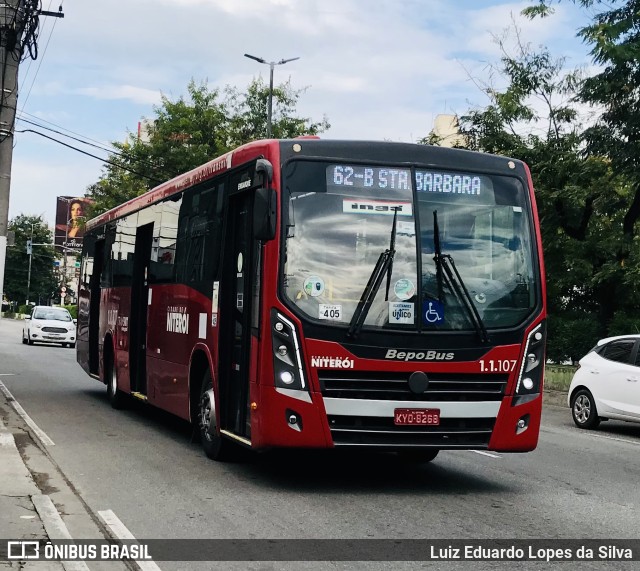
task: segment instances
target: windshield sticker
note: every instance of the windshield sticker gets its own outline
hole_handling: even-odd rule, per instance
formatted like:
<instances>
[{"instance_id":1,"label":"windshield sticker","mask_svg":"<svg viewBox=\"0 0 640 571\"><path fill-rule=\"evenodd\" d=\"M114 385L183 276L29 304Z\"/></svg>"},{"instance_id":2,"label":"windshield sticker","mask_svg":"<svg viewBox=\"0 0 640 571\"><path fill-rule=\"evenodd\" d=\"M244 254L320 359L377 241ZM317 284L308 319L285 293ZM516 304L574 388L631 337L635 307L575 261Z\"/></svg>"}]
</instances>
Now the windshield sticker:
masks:
<instances>
[{"instance_id":1,"label":"windshield sticker","mask_svg":"<svg viewBox=\"0 0 640 571\"><path fill-rule=\"evenodd\" d=\"M409 236L407 237L415 236L416 232L415 231L415 222L399 221L397 223L397 235L400 236Z\"/></svg>"},{"instance_id":2,"label":"windshield sticker","mask_svg":"<svg viewBox=\"0 0 640 571\"><path fill-rule=\"evenodd\" d=\"M342 305L319 304L319 319L339 321L342 320L343 313L342 312Z\"/></svg>"},{"instance_id":3,"label":"windshield sticker","mask_svg":"<svg viewBox=\"0 0 640 571\"><path fill-rule=\"evenodd\" d=\"M423 302L423 310L422 314L423 318L423 323L433 325L442 323L444 319L444 305L440 301L435 300L431 301L427 301Z\"/></svg>"},{"instance_id":4,"label":"windshield sticker","mask_svg":"<svg viewBox=\"0 0 640 571\"><path fill-rule=\"evenodd\" d=\"M411 280L407 279L401 279L396 281L394 285L394 292L397 298L404 301L409 299L415 295L416 291L415 285Z\"/></svg>"},{"instance_id":5,"label":"windshield sticker","mask_svg":"<svg viewBox=\"0 0 640 571\"><path fill-rule=\"evenodd\" d=\"M412 205L410 202L398 202L371 200L361 200L345 199L343 202L343 213L369 214L376 215L393 215L397 212L398 216L413 216Z\"/></svg>"},{"instance_id":6,"label":"windshield sticker","mask_svg":"<svg viewBox=\"0 0 640 571\"><path fill-rule=\"evenodd\" d=\"M405 302L389 302L389 323L396 324L414 324L414 304Z\"/></svg>"},{"instance_id":7,"label":"windshield sticker","mask_svg":"<svg viewBox=\"0 0 640 571\"><path fill-rule=\"evenodd\" d=\"M303 286L304 291L308 296L315 297L321 296L325 290L325 284L323 279L317 276L311 276L305 279Z\"/></svg>"}]
</instances>

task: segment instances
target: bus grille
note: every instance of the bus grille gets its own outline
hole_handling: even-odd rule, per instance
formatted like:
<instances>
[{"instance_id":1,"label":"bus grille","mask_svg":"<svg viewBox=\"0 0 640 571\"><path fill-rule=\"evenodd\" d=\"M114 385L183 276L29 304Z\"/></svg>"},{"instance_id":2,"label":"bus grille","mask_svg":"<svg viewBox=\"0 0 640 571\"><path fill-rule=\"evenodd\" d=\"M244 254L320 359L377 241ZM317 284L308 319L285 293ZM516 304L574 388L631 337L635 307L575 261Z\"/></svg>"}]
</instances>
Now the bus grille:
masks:
<instances>
[{"instance_id":1,"label":"bus grille","mask_svg":"<svg viewBox=\"0 0 640 571\"><path fill-rule=\"evenodd\" d=\"M323 397L330 398L411 401L500 401L504 396L508 379L508 374L433 373L427 373L429 381L427 390L420 394L414 394L409 387L408 380L411 373L385 372L374 372L317 370Z\"/></svg>"},{"instance_id":2,"label":"bus grille","mask_svg":"<svg viewBox=\"0 0 640 571\"><path fill-rule=\"evenodd\" d=\"M422 447L431 447L445 449L469 448L487 449L496 418L472 418L468 419L450 418L441 418L439 426L395 426L393 418L379 417L359 417L330 415L328 419L334 446L368 446L381 448Z\"/></svg>"}]
</instances>

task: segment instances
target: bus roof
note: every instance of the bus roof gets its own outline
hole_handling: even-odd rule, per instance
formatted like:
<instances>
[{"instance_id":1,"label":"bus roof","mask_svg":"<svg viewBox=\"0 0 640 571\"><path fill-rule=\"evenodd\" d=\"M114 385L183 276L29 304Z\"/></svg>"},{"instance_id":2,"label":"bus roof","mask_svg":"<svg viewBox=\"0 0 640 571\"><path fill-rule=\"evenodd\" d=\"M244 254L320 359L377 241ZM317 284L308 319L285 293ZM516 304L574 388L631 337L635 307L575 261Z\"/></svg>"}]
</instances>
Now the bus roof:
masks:
<instances>
[{"instance_id":1,"label":"bus roof","mask_svg":"<svg viewBox=\"0 0 640 571\"><path fill-rule=\"evenodd\" d=\"M321 139L315 136L304 136L295 139L275 140L258 140L239 147L185 173L181 174L126 202L88 221L86 227L88 231L133 212L214 177L253 158L266 155L271 156L279 148L292 148L297 144L304 147L305 152L298 156L314 157L329 156L334 158L339 156L372 161L389 160L399 156L403 157L403 162L412 163L425 158L426 153L436 167L443 163L450 167L464 161L464 168L497 171L504 171L511 162L509 168L528 178L528 170L522 161L486 153L428 145L383 141L343 140Z\"/></svg>"}]
</instances>

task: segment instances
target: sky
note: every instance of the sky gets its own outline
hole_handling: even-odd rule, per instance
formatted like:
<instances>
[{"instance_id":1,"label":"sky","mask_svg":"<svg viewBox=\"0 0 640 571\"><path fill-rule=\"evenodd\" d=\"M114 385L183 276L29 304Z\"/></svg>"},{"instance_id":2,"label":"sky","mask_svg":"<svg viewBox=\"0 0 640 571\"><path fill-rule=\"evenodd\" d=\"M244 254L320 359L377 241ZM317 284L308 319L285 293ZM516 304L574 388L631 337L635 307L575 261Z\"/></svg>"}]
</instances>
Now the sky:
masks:
<instances>
[{"instance_id":1,"label":"sky","mask_svg":"<svg viewBox=\"0 0 640 571\"><path fill-rule=\"evenodd\" d=\"M152 117L162 94L174 100L185 94L189 80L207 81L212 89L230 85L242 90L257 76L269 81L269 67L244 57L245 52L272 62L299 56L297 60L274 68L274 83L290 80L293 89L307 89L298 101L297 114L319 122L325 115L332 126L321 138L381 140L416 142L429 133L438 114L461 114L488 101L477 84L488 80L490 65L499 62L500 52L495 39L516 23L524 42L548 47L553 55L567 57L567 67L589 64L588 48L576 36L577 27L586 22L585 15L569 1L561 2L552 18L530 21L519 15L527 1L473 0L62 0L64 19L41 16L37 60L25 60L20 67L18 108L11 180L10 219L20 214L41 215L51 225L55 219L56 196L84 196L87 187L99 179L103 163L31 132L19 132L31 128L106 159L107 153L31 124L35 123L101 145L124 140L143 117ZM57 11L60 0L43 0L43 9Z\"/></svg>"}]
</instances>

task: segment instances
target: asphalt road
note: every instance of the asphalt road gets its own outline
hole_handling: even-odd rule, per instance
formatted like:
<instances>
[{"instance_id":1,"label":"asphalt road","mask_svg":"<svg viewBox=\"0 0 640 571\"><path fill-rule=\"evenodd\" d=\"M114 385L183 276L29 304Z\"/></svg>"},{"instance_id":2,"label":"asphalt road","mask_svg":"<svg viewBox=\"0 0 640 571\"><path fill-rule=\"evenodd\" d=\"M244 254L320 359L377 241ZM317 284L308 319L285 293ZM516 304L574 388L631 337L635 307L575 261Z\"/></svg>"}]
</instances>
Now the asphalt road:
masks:
<instances>
[{"instance_id":1,"label":"asphalt road","mask_svg":"<svg viewBox=\"0 0 640 571\"><path fill-rule=\"evenodd\" d=\"M614 538L638 538L640 498L640 425L613 422L603 423L598 431L588 432L575 429L568 409L545 406L539 446L533 453L484 455L468 451L442 452L433 463L419 466L405 465L381 454L271 453L228 465L207 460L198 444L190 442L190 426L140 403L120 412L109 407L104 385L86 375L75 362L75 351L59 347L21 345L21 322L0 319L0 380L54 444L47 449L92 511L112 510L138 539L202 538L351 539ZM183 568L292 569L308 568L355 569L417 568L415 563L306 563L205 564L161 562L162 570ZM634 563L562 563L565 569L633 568ZM505 563L475 563L478 569L507 568ZM455 563L429 563L431 568L452 569ZM554 564L530 563L518 567L551 568Z\"/></svg>"}]
</instances>

